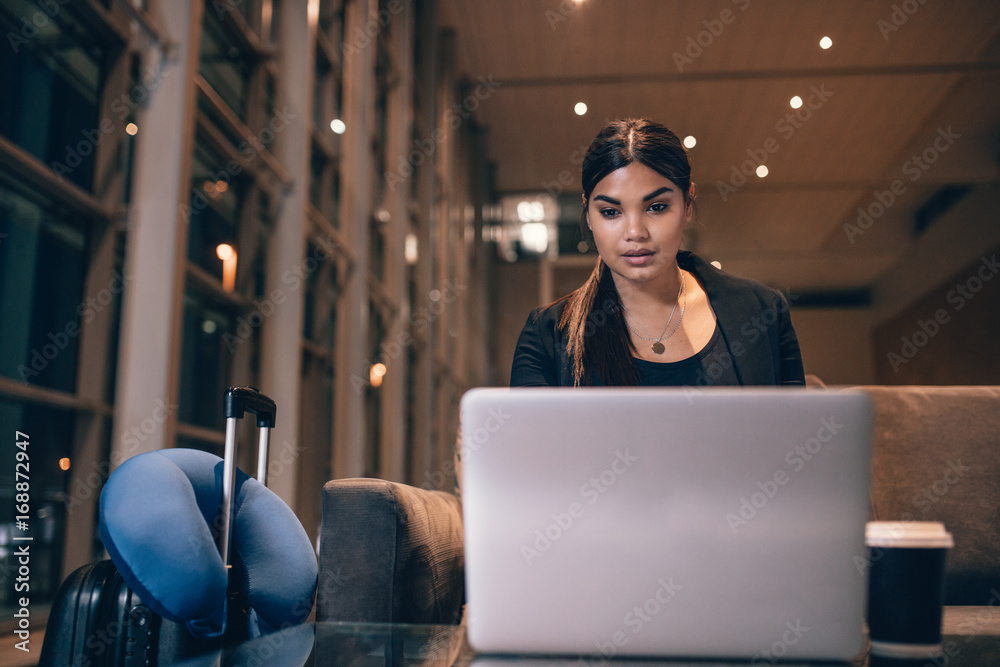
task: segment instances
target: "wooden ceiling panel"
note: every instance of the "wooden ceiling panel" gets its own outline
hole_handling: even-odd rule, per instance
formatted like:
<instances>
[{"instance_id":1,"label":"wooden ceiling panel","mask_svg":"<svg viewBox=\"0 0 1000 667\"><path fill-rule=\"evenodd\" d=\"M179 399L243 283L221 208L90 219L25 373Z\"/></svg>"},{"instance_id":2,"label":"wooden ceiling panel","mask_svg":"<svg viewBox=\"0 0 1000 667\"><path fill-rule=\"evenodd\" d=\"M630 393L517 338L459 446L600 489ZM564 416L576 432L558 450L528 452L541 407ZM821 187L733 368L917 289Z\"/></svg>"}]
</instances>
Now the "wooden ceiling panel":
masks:
<instances>
[{"instance_id":1,"label":"wooden ceiling panel","mask_svg":"<svg viewBox=\"0 0 1000 667\"><path fill-rule=\"evenodd\" d=\"M579 192L581 160L591 139L608 118L644 115L668 124L679 136L694 135L699 143L690 153L699 193L701 226L691 235L695 248L729 257L750 275L774 284L825 286L831 290L853 288L871 281L913 246L914 213L943 188L970 184L985 188L998 183L1000 158L1000 2L954 0L921 4L862 0L717 0L698 2L675 0L584 0L580 5L558 0L441 0L441 23L456 30L458 71L471 80L490 75L501 85L476 111L476 120L488 128L488 154L496 166L494 186L498 192ZM851 242L843 229L882 192L902 178L905 191L865 234ZM787 121L790 97L797 94L814 105L806 121ZM935 163L914 179L912 157L930 150ZM748 172L765 155L769 173L766 179L738 174L745 161ZM950 128L959 136L934 157L935 140ZM571 111L580 100L589 106L583 118ZM817 41L828 34L834 47L823 51ZM820 105L812 90L832 93ZM691 59L678 66L677 52ZM900 15L903 5L917 10Z\"/></svg>"}]
</instances>

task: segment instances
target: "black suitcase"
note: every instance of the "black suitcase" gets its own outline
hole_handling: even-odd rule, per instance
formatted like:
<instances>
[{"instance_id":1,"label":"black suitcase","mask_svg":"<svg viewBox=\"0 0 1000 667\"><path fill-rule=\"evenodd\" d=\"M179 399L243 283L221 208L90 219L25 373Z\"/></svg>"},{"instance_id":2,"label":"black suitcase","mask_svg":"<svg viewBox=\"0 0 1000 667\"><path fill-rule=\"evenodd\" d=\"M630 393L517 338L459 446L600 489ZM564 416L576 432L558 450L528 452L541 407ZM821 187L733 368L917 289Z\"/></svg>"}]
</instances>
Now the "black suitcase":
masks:
<instances>
[{"instance_id":1,"label":"black suitcase","mask_svg":"<svg viewBox=\"0 0 1000 667\"><path fill-rule=\"evenodd\" d=\"M49 616L38 667L153 667L172 664L196 656L210 654L214 656L222 646L239 643L248 637L246 596L232 584L240 577L230 577L226 635L221 639L205 639L194 636L182 624L163 618L152 611L126 583L111 560L105 560L80 567L65 580L58 591ZM229 561L232 497L235 475L237 421L246 411L256 414L261 429L258 456L258 481L266 485L269 432L274 423L275 403L253 388L232 387L226 393L224 404L226 423L226 445L218 546L225 563Z\"/></svg>"}]
</instances>

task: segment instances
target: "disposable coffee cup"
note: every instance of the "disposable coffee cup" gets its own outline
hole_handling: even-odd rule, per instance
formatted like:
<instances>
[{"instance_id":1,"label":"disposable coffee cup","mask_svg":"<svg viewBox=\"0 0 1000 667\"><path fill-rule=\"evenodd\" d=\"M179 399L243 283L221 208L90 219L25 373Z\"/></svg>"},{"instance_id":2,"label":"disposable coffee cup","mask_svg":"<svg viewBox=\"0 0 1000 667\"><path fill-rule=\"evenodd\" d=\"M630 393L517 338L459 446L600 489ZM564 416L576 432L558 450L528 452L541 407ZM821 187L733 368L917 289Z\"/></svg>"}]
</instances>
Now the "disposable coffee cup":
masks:
<instances>
[{"instance_id":1,"label":"disposable coffee cup","mask_svg":"<svg viewBox=\"0 0 1000 667\"><path fill-rule=\"evenodd\" d=\"M869 629L871 655L899 659L919 659L940 656L942 652L941 624L947 550L954 546L952 537L940 522L869 522L866 527L866 542L869 552L869 591L867 620Z\"/></svg>"}]
</instances>

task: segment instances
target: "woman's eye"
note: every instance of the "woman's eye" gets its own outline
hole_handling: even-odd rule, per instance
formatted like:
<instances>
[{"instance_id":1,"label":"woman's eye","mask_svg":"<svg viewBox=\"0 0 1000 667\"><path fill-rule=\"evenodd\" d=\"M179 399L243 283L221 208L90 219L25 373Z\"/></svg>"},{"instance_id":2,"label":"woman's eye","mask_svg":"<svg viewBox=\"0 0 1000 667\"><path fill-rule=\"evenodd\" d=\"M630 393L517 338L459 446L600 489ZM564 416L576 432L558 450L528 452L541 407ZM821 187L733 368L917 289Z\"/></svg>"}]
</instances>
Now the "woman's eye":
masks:
<instances>
[{"instance_id":1,"label":"woman's eye","mask_svg":"<svg viewBox=\"0 0 1000 667\"><path fill-rule=\"evenodd\" d=\"M600 211L601 215L606 218L610 218L616 216L619 212L615 209L607 208Z\"/></svg>"},{"instance_id":2,"label":"woman's eye","mask_svg":"<svg viewBox=\"0 0 1000 667\"><path fill-rule=\"evenodd\" d=\"M648 210L655 213L665 212L669 207L669 205L662 202L658 202L651 205Z\"/></svg>"}]
</instances>

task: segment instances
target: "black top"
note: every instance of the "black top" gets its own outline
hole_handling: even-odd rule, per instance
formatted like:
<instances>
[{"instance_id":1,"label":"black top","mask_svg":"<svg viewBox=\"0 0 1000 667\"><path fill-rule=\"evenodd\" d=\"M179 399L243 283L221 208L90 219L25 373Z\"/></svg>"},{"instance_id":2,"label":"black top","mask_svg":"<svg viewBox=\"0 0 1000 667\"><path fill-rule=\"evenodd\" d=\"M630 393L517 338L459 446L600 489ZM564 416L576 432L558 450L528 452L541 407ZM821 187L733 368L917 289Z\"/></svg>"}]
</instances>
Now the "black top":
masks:
<instances>
[{"instance_id":1,"label":"black top","mask_svg":"<svg viewBox=\"0 0 1000 667\"><path fill-rule=\"evenodd\" d=\"M704 288L717 319L716 331L732 362L731 371L738 385L804 385L804 373L798 342L791 321L788 302L782 293L757 282L729 275L711 265L693 253L682 251L677 254L678 265L696 277ZM511 373L511 386L573 386L572 363L566 351L566 334L558 328L559 319L566 304L565 300L543 308L537 308L531 312L517 342ZM707 374L711 367L710 363L702 367ZM705 382L696 382L690 385L706 386ZM721 376L711 384L722 384ZM711 342L705 349L712 355ZM644 365L637 360L641 373Z\"/></svg>"},{"instance_id":2,"label":"black top","mask_svg":"<svg viewBox=\"0 0 1000 667\"><path fill-rule=\"evenodd\" d=\"M634 357L639 371L639 386L693 386L700 387L713 386L740 385L739 380L734 370L734 361L723 341L721 329L716 325L713 335L704 348L688 358L674 362L656 362Z\"/></svg>"}]
</instances>

